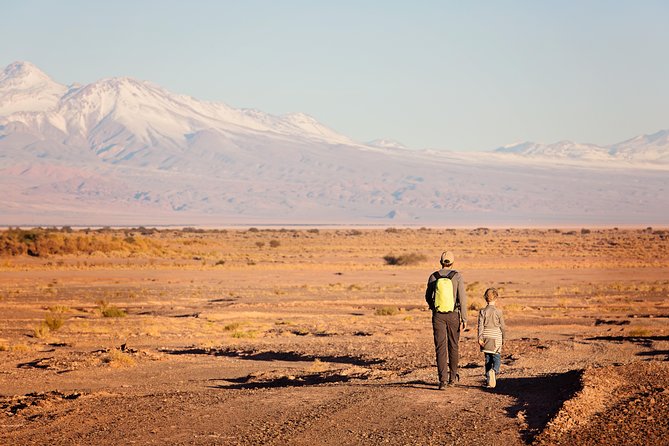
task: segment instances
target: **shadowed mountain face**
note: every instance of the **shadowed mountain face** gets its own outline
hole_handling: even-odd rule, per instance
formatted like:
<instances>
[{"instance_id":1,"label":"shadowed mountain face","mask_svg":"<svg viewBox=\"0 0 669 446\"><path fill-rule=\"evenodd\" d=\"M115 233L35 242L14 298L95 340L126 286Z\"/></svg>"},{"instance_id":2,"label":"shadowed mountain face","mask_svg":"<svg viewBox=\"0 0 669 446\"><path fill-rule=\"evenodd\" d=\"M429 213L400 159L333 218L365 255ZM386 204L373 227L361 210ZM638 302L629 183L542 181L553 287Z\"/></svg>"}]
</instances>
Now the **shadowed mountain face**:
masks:
<instances>
[{"instance_id":1,"label":"shadowed mountain face","mask_svg":"<svg viewBox=\"0 0 669 446\"><path fill-rule=\"evenodd\" d=\"M168 92L157 85L128 78L105 79L88 85L61 86L28 62L9 65L0 76L0 186L4 194L0 203L0 224L74 224L89 225L294 223L339 224L347 223L468 225L597 224L664 224L669 216L667 131L633 139L607 148L563 142L550 146L527 143L488 153L462 153L410 150L395 142L358 143L330 129L303 113L275 116L255 110L237 109Z\"/></svg>"}]
</instances>

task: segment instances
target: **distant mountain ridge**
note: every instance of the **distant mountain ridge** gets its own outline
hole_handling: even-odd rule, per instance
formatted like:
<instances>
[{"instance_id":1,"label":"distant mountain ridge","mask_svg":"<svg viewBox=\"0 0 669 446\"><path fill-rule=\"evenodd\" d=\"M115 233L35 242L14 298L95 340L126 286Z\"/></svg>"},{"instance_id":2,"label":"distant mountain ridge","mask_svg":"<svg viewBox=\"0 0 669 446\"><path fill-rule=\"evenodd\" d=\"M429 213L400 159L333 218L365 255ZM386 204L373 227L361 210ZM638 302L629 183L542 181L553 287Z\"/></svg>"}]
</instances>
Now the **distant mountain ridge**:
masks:
<instances>
[{"instance_id":1,"label":"distant mountain ridge","mask_svg":"<svg viewBox=\"0 0 669 446\"><path fill-rule=\"evenodd\" d=\"M606 146L600 146L592 144L582 144L569 141L562 141L551 144L544 144L529 142L518 143L497 148L494 152L512 154L530 157L559 158L566 158L578 160L619 160L643 162L669 163L669 130L662 130L650 135L641 135L619 143Z\"/></svg>"},{"instance_id":2,"label":"distant mountain ridge","mask_svg":"<svg viewBox=\"0 0 669 446\"><path fill-rule=\"evenodd\" d=\"M208 102L173 93L153 83L124 77L103 79L87 85L60 85L29 62L15 62L0 73L0 223L43 225L179 224L196 225L309 223L320 224L561 224L586 222L624 224L666 222L669 216L668 175L667 130L606 147L565 142L548 145L525 143L480 153L411 150L395 141L381 139L360 144L301 112L277 116L253 109L236 109L222 103ZM554 164L567 159L571 165Z\"/></svg>"}]
</instances>

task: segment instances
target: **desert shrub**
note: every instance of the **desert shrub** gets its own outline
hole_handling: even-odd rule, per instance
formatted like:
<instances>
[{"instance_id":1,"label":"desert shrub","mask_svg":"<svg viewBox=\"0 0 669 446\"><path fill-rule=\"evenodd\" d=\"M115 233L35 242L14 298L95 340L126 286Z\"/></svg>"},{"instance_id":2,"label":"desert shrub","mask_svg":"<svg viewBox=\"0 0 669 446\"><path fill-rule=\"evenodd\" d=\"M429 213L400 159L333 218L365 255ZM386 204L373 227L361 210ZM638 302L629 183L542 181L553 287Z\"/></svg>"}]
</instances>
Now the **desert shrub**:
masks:
<instances>
[{"instance_id":1,"label":"desert shrub","mask_svg":"<svg viewBox=\"0 0 669 446\"><path fill-rule=\"evenodd\" d=\"M270 239L269 245L270 247L275 248L281 245L280 241L276 239L272 239L271 241Z\"/></svg>"},{"instance_id":2,"label":"desert shrub","mask_svg":"<svg viewBox=\"0 0 669 446\"><path fill-rule=\"evenodd\" d=\"M0 255L8 255L12 256L27 255L37 257L42 257L52 255L77 254L81 253L90 254L97 252L103 253L118 252L140 252L152 250L158 246L155 241L151 241L143 237L127 237L123 240L112 233L89 233L89 231L79 231L73 232L38 229L23 230L18 228L0 231Z\"/></svg>"},{"instance_id":3,"label":"desert shrub","mask_svg":"<svg viewBox=\"0 0 669 446\"><path fill-rule=\"evenodd\" d=\"M224 265L226 262L226 261L221 259L221 260L216 261L215 265L218 266Z\"/></svg>"},{"instance_id":4,"label":"desert shrub","mask_svg":"<svg viewBox=\"0 0 669 446\"><path fill-rule=\"evenodd\" d=\"M100 311L103 317L125 317L127 313L123 310L115 306L110 305L105 301L98 301Z\"/></svg>"},{"instance_id":5,"label":"desert shrub","mask_svg":"<svg viewBox=\"0 0 669 446\"><path fill-rule=\"evenodd\" d=\"M646 337L651 335L652 334L651 330L640 328L636 328L631 330L627 333L628 336L633 337Z\"/></svg>"},{"instance_id":6,"label":"desert shrub","mask_svg":"<svg viewBox=\"0 0 669 446\"><path fill-rule=\"evenodd\" d=\"M311 228L313 229L308 229L306 232L308 233L319 234L319 229L315 228Z\"/></svg>"},{"instance_id":7,"label":"desert shrub","mask_svg":"<svg viewBox=\"0 0 669 446\"><path fill-rule=\"evenodd\" d=\"M259 229L254 227L250 227L248 230L248 232L255 233L259 232Z\"/></svg>"},{"instance_id":8,"label":"desert shrub","mask_svg":"<svg viewBox=\"0 0 669 446\"><path fill-rule=\"evenodd\" d=\"M389 265L396 265L400 266L417 264L426 260L427 258L424 254L416 253L409 253L398 256L391 255L387 255L383 257L384 261Z\"/></svg>"},{"instance_id":9,"label":"desert shrub","mask_svg":"<svg viewBox=\"0 0 669 446\"><path fill-rule=\"evenodd\" d=\"M5 344L0 344L0 351L8 351L9 349L9 347Z\"/></svg>"},{"instance_id":10,"label":"desert shrub","mask_svg":"<svg viewBox=\"0 0 669 446\"><path fill-rule=\"evenodd\" d=\"M33 337L40 339L47 337L50 333L50 330L46 323L42 322L37 326L33 329Z\"/></svg>"},{"instance_id":11,"label":"desert shrub","mask_svg":"<svg viewBox=\"0 0 669 446\"><path fill-rule=\"evenodd\" d=\"M44 323L51 331L55 331L62 327L64 323L64 319L61 314L57 313L52 313L46 315Z\"/></svg>"},{"instance_id":12,"label":"desert shrub","mask_svg":"<svg viewBox=\"0 0 669 446\"><path fill-rule=\"evenodd\" d=\"M485 299L482 297L476 296L474 297L469 299L468 308L469 311L477 311L485 307L486 305Z\"/></svg>"},{"instance_id":13,"label":"desert shrub","mask_svg":"<svg viewBox=\"0 0 669 446\"><path fill-rule=\"evenodd\" d=\"M69 310L71 309L67 306L60 305L56 305L48 308L52 313L63 313L71 311Z\"/></svg>"},{"instance_id":14,"label":"desert shrub","mask_svg":"<svg viewBox=\"0 0 669 446\"><path fill-rule=\"evenodd\" d=\"M390 227L385 229L385 232L390 233L398 233L399 231L398 229L393 227Z\"/></svg>"},{"instance_id":15,"label":"desert shrub","mask_svg":"<svg viewBox=\"0 0 669 446\"><path fill-rule=\"evenodd\" d=\"M349 230L348 235L353 236L357 236L362 235L362 231L354 229L350 231Z\"/></svg>"},{"instance_id":16,"label":"desert shrub","mask_svg":"<svg viewBox=\"0 0 669 446\"><path fill-rule=\"evenodd\" d=\"M181 229L181 232L186 233L203 233L205 232L204 229L192 227L185 227Z\"/></svg>"},{"instance_id":17,"label":"desert shrub","mask_svg":"<svg viewBox=\"0 0 669 446\"><path fill-rule=\"evenodd\" d=\"M581 230L581 234L583 235L590 234L591 232L591 230L586 228L582 228Z\"/></svg>"},{"instance_id":18,"label":"desert shrub","mask_svg":"<svg viewBox=\"0 0 669 446\"><path fill-rule=\"evenodd\" d=\"M102 315L105 317L125 317L127 313L123 310L115 306L110 306L103 309L102 310Z\"/></svg>"},{"instance_id":19,"label":"desert shrub","mask_svg":"<svg viewBox=\"0 0 669 446\"><path fill-rule=\"evenodd\" d=\"M257 241L256 243L255 241L255 245L260 249L264 247L265 243L266 242L261 241Z\"/></svg>"},{"instance_id":20,"label":"desert shrub","mask_svg":"<svg viewBox=\"0 0 669 446\"><path fill-rule=\"evenodd\" d=\"M388 306L384 307L376 308L375 313L375 315L380 316L390 316L398 314L400 311L400 309L396 307L392 306Z\"/></svg>"},{"instance_id":21,"label":"desert shrub","mask_svg":"<svg viewBox=\"0 0 669 446\"><path fill-rule=\"evenodd\" d=\"M480 285L478 281L473 282L469 283L466 286L466 291L467 293L471 293L475 291L479 286Z\"/></svg>"},{"instance_id":22,"label":"desert shrub","mask_svg":"<svg viewBox=\"0 0 669 446\"><path fill-rule=\"evenodd\" d=\"M241 325L239 322L234 322L236 323L231 323L224 326L224 330L229 331L237 330Z\"/></svg>"},{"instance_id":23,"label":"desert shrub","mask_svg":"<svg viewBox=\"0 0 669 446\"><path fill-rule=\"evenodd\" d=\"M230 335L234 338L254 338L258 335L256 331L236 331Z\"/></svg>"},{"instance_id":24,"label":"desert shrub","mask_svg":"<svg viewBox=\"0 0 669 446\"><path fill-rule=\"evenodd\" d=\"M328 369L328 368L327 364L322 362L320 359L316 358L307 370L308 372L313 373L319 373L324 371Z\"/></svg>"},{"instance_id":25,"label":"desert shrub","mask_svg":"<svg viewBox=\"0 0 669 446\"><path fill-rule=\"evenodd\" d=\"M110 353L102 359L104 363L108 364L113 367L122 367L131 366L135 365L135 361L132 356L117 349L113 349L108 352Z\"/></svg>"},{"instance_id":26,"label":"desert shrub","mask_svg":"<svg viewBox=\"0 0 669 446\"><path fill-rule=\"evenodd\" d=\"M505 305L504 306L504 310L510 312L519 312L523 310L524 308L522 305L518 304L507 304Z\"/></svg>"}]
</instances>

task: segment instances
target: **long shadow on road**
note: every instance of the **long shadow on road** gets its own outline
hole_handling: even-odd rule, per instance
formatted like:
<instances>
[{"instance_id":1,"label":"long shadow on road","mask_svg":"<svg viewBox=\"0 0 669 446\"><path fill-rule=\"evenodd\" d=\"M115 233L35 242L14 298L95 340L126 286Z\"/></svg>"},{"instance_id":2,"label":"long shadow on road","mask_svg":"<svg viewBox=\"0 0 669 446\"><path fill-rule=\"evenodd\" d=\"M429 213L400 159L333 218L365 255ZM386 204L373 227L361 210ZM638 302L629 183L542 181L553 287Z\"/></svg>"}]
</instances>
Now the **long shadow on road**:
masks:
<instances>
[{"instance_id":1,"label":"long shadow on road","mask_svg":"<svg viewBox=\"0 0 669 446\"><path fill-rule=\"evenodd\" d=\"M311 362L317 359L323 362L357 365L360 366L367 366L381 364L385 361L377 358L366 358L354 356L344 355L337 356L333 355L314 355L291 351L263 351L232 349L225 349L184 348L182 349L162 349L161 351L168 354L177 355L208 355L229 357L248 360L263 361Z\"/></svg>"},{"instance_id":2,"label":"long shadow on road","mask_svg":"<svg viewBox=\"0 0 669 446\"><path fill-rule=\"evenodd\" d=\"M546 425L557 413L565 401L573 397L575 393L581 389L581 379L582 371L578 370L574 370L564 373L547 374L534 377L509 378L505 377L499 380L496 388L488 391L511 396L517 401L507 409L509 416L525 422L527 427L521 431L521 436L526 443L530 444Z\"/></svg>"}]
</instances>

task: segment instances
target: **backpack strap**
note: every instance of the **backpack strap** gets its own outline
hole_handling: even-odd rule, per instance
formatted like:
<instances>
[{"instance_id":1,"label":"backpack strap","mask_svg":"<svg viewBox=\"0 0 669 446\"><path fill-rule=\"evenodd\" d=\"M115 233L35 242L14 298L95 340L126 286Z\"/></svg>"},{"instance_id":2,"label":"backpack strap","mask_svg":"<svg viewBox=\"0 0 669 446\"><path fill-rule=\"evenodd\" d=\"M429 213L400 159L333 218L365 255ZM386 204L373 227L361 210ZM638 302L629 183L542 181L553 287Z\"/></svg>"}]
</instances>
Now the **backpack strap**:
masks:
<instances>
[{"instance_id":1,"label":"backpack strap","mask_svg":"<svg viewBox=\"0 0 669 446\"><path fill-rule=\"evenodd\" d=\"M461 309L459 295L457 295L457 291L458 290L454 289L454 299L455 297L454 306L454 311L460 311ZM447 274L447 278L452 280L454 276L458 273L456 270L452 270Z\"/></svg>"}]
</instances>

